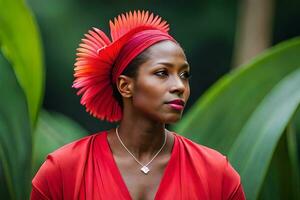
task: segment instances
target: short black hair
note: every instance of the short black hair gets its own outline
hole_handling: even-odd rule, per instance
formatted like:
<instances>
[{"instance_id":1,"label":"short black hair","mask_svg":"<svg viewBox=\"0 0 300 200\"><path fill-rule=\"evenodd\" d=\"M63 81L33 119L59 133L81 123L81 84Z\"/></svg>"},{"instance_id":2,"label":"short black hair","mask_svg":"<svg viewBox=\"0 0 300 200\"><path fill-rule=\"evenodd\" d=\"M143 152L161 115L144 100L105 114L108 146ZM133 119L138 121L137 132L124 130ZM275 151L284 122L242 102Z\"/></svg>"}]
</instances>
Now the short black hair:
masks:
<instances>
[{"instance_id":1,"label":"short black hair","mask_svg":"<svg viewBox=\"0 0 300 200\"><path fill-rule=\"evenodd\" d=\"M146 62L149 58L147 51L147 49L146 49L132 60L125 69L122 73L122 75L123 75L136 79L138 75L138 72L139 66ZM123 102L122 97L117 88L116 83L113 83L113 95L119 104L122 108L123 110Z\"/></svg>"}]
</instances>

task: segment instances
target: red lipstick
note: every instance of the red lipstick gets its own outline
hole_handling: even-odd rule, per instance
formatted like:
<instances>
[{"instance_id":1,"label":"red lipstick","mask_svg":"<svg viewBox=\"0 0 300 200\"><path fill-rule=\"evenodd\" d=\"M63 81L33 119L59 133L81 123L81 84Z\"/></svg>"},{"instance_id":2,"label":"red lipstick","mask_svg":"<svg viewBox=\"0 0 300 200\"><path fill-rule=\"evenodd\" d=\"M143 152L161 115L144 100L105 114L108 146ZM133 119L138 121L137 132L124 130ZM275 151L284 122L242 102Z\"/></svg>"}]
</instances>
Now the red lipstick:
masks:
<instances>
[{"instance_id":1,"label":"red lipstick","mask_svg":"<svg viewBox=\"0 0 300 200\"><path fill-rule=\"evenodd\" d=\"M185 103L182 99L177 99L173 100L166 103L169 104L171 108L176 109L174 110L179 110L179 111L183 110Z\"/></svg>"}]
</instances>

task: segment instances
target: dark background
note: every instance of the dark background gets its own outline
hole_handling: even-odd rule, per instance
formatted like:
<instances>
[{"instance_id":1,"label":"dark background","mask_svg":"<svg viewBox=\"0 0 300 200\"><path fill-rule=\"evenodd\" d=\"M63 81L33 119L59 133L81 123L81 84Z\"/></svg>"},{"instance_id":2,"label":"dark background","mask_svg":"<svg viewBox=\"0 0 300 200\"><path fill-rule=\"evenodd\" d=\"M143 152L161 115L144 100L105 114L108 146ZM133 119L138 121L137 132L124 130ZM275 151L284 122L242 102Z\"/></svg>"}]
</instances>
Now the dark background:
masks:
<instances>
[{"instance_id":1,"label":"dark background","mask_svg":"<svg viewBox=\"0 0 300 200\"><path fill-rule=\"evenodd\" d=\"M222 1L218 0L192 1L128 1L100 1L92 0L88 1L78 0L29 0L28 3L37 19L40 28L44 50L46 73L46 86L43 107L48 110L62 113L76 121L91 133L112 127L112 125L94 118L85 112L85 108L80 103L80 98L71 87L73 80L73 73L76 49L83 35L93 26L102 29L108 35L109 20L121 13L136 9L151 11L159 15L170 24L170 33L181 44L185 51L191 67L192 76L191 81L191 94L185 113L205 91L222 76L230 71L232 67L233 52L240 6L240 1L234 0ZM272 28L272 45L284 40L300 35L300 0L274 0L274 10Z\"/></svg>"}]
</instances>

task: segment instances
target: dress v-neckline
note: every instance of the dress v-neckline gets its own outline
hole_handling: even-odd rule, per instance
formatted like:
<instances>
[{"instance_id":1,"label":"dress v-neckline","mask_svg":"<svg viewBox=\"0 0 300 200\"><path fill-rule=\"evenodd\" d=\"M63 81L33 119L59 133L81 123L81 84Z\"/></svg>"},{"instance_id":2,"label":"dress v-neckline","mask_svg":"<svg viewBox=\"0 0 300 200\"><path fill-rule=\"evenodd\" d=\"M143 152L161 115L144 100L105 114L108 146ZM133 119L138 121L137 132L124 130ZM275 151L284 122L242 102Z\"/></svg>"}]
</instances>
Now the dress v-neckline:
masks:
<instances>
[{"instance_id":1,"label":"dress v-neckline","mask_svg":"<svg viewBox=\"0 0 300 200\"><path fill-rule=\"evenodd\" d=\"M121 189L123 195L125 196L127 200L132 200L129 190L123 178L121 173L113 156L113 154L108 141L107 135L108 135L107 131L106 130L104 134L105 140L105 147L108 153L109 157L107 161L110 162L111 169L113 174L114 174L114 178L116 178L118 183L120 184L120 191ZM165 168L159 184L155 195L154 200L156 200L157 197L158 199L159 194L165 180L166 180L166 176L168 176L168 171L172 170L171 169L171 165L175 162L175 155L177 151L177 138L176 133L172 132L170 133L173 134L174 138L174 142L172 148L170 157L168 162Z\"/></svg>"}]
</instances>

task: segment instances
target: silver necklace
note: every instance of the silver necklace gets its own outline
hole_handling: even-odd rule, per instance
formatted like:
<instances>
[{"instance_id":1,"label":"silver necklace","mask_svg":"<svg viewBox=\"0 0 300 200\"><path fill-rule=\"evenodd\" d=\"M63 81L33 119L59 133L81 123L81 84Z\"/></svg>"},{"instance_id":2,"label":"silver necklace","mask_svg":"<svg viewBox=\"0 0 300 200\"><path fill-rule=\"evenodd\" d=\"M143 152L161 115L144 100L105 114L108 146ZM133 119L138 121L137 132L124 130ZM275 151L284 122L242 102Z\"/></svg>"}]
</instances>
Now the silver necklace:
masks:
<instances>
[{"instance_id":1,"label":"silver necklace","mask_svg":"<svg viewBox=\"0 0 300 200\"><path fill-rule=\"evenodd\" d=\"M122 145L127 151L136 161L138 163L143 167L139 169L145 174L146 174L151 170L147 167L154 159L161 151L165 145L166 143L166 133L165 136L164 142L162 146L150 161L145 165L144 165L140 162L136 158L128 149L124 144L120 138L119 136L118 129L119 127L116 128L116 133L119 140Z\"/></svg>"}]
</instances>

